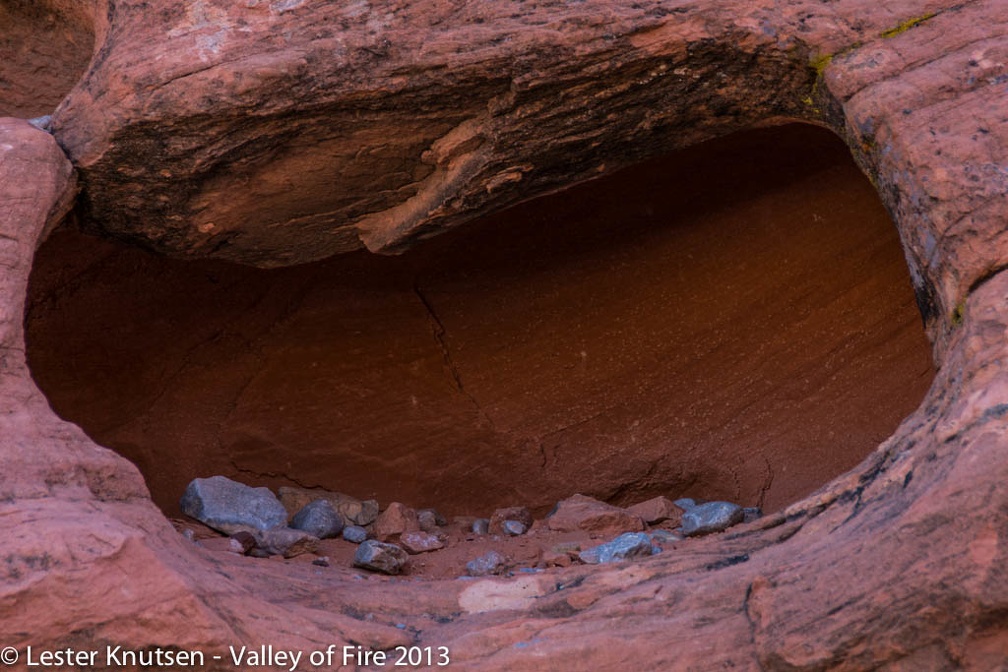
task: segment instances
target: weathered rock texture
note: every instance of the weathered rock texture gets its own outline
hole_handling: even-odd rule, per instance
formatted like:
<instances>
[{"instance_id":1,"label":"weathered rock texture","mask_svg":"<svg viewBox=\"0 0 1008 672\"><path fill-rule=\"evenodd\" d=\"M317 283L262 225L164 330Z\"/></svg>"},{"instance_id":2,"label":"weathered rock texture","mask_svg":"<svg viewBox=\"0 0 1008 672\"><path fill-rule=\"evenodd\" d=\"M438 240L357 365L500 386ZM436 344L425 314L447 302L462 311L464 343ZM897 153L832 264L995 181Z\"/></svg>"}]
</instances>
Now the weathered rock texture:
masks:
<instances>
[{"instance_id":1,"label":"weathered rock texture","mask_svg":"<svg viewBox=\"0 0 1008 672\"><path fill-rule=\"evenodd\" d=\"M841 133L882 194L900 230L940 369L924 403L861 465L780 513L626 566L564 569L538 576L429 583L358 581L303 565L235 558L214 563L179 538L151 504L137 470L55 417L27 375L20 323L33 248L72 194L70 167L50 137L16 120L0 124L0 251L0 321L2 457L0 511L6 575L0 590L0 642L19 647L175 646L224 653L233 641L312 649L347 640L378 648L408 642L451 647L452 669L507 670L625 669L864 670L1001 670L1008 655L1008 516L1006 438L1008 434L1008 280L1003 220L1008 152L1005 75L1008 30L1003 3L950 1L735 3L535 3L412 3L407 10L386 4L243 2L99 2L107 28L90 71L57 114L58 137L79 166L93 224L181 253L208 252L267 265L353 248L359 233L372 249L391 249L474 214L648 154L781 114L821 119ZM343 183L335 193L315 186Z\"/></svg>"},{"instance_id":2,"label":"weathered rock texture","mask_svg":"<svg viewBox=\"0 0 1008 672\"><path fill-rule=\"evenodd\" d=\"M896 232L872 189L835 136L812 126L789 126L722 139L529 204L437 238L395 259L361 252L294 268L265 271L208 260L182 262L68 232L56 232L36 256L27 324L29 366L58 413L139 465L157 504L170 514L191 478L218 473L253 485L288 486L291 482L417 506L434 505L448 513L489 516L495 507L522 503L540 515L577 491L624 506L658 495L723 499L776 511L857 464L918 405L932 379L930 357Z\"/></svg>"}]
</instances>

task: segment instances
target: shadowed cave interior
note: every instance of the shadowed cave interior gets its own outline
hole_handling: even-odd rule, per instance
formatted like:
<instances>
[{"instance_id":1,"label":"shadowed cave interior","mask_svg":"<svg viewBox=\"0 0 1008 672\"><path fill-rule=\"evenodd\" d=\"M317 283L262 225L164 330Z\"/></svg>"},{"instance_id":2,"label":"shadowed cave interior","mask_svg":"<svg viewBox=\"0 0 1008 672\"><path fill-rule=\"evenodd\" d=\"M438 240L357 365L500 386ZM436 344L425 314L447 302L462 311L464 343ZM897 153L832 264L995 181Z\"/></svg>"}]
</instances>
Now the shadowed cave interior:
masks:
<instances>
[{"instance_id":1,"label":"shadowed cave interior","mask_svg":"<svg viewBox=\"0 0 1008 672\"><path fill-rule=\"evenodd\" d=\"M818 127L795 124L734 134L515 207L424 243L398 258L355 253L304 266L263 270L216 261L180 261L62 227L39 250L34 264L26 320L29 365L56 412L138 465L156 502L169 516L178 513L178 498L191 478L222 474L252 485L317 487L456 514L486 515L496 506L523 504L541 516L557 501L579 491L623 506L657 495L720 499L777 510L859 463L919 404L934 373L895 226L838 137Z\"/></svg>"}]
</instances>

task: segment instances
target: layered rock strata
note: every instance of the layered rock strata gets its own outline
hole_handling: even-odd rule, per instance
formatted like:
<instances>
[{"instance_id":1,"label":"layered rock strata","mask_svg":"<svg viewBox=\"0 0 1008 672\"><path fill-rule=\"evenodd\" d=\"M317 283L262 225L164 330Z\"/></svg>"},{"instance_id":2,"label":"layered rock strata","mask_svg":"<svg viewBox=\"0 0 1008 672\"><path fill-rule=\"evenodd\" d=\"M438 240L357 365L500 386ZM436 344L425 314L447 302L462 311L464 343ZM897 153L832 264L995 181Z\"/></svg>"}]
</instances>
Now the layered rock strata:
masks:
<instances>
[{"instance_id":1,"label":"layered rock strata","mask_svg":"<svg viewBox=\"0 0 1008 672\"><path fill-rule=\"evenodd\" d=\"M6 579L0 591L0 640L15 647L173 646L225 653L229 642L320 649L335 641L382 648L409 643L449 647L455 670L570 669L571 661L596 669L999 669L1008 655L1006 524L1008 357L1004 231L1006 164L1005 13L1000 2L840 3L675 4L541 3L515 11L511 3L409 5L280 2L216 3L97 3L103 26L89 73L56 114L57 137L77 164L95 224L181 254L210 252L266 265L357 247L359 234L372 249L392 249L476 213L647 154L781 114L821 119L841 133L875 182L898 225L940 369L924 403L864 463L776 515L626 567L568 568L546 576L411 585L386 579L367 582L283 563L213 563L174 533L152 504L137 470L54 416L27 374L20 323L33 249L72 195L72 171L52 138L18 120L0 124L0 251L3 459L0 481ZM298 211L290 201L344 175L349 189ZM262 185L252 199L216 198L243 181ZM252 200L275 228L241 226ZM440 98L453 113L423 103Z\"/></svg>"}]
</instances>

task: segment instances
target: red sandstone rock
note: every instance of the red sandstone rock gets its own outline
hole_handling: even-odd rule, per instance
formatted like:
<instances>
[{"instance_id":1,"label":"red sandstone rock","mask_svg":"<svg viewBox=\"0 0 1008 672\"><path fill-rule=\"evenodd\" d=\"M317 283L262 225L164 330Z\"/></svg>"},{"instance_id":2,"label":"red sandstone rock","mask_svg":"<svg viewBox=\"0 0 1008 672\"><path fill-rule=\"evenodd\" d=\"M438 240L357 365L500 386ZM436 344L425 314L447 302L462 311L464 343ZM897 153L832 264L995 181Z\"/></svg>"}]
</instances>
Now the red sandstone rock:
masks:
<instances>
[{"instance_id":1,"label":"red sandstone rock","mask_svg":"<svg viewBox=\"0 0 1008 672\"><path fill-rule=\"evenodd\" d=\"M436 535L423 531L416 532L405 532L400 535L399 539L399 543L409 554L416 554L435 551L444 547L444 543Z\"/></svg>"},{"instance_id":2,"label":"red sandstone rock","mask_svg":"<svg viewBox=\"0 0 1008 672\"><path fill-rule=\"evenodd\" d=\"M666 497L658 496L625 508L627 512L639 517L645 524L654 524L668 521L671 526L677 526L684 511Z\"/></svg>"},{"instance_id":3,"label":"red sandstone rock","mask_svg":"<svg viewBox=\"0 0 1008 672\"><path fill-rule=\"evenodd\" d=\"M561 6L482 3L451 13L418 3L396 13L332 3L322 6L353 29L318 39L322 59L290 42L314 38L303 26L312 3L193 4L102 2L94 68L57 117L60 135L80 163L96 214L120 212L109 226L181 251L219 248L225 255L263 263L353 247L353 233L318 248L319 212L353 212L339 202L317 202L297 233L271 240L269 224L294 221L292 205L350 165L369 183L356 226L374 247L394 245L482 209L550 187L550 168L564 164L553 185L579 178L609 155L622 161L777 114L806 114L838 128L880 189L904 239L920 302L941 368L925 403L863 463L781 514L625 569L566 568L553 576L422 585L373 583L365 592L343 577L319 578L306 568L234 558L221 566L178 537L151 505L137 470L53 415L24 368L21 319L32 250L70 190L69 168L52 139L20 122L0 122L0 359L2 525L8 575L0 594L0 641L17 647L62 648L73 631L83 647L115 642L127 645L219 648L242 637L309 649L344 640L386 650L415 639L390 625L346 617L396 604L396 617L416 625L422 644L450 646L455 669L501 670L590 668L822 670L999 669L1008 655L1005 511L1008 362L1004 228L1006 125L1001 122L1006 24L1002 2L870 3L842 0L831 3L709 3L679 7L577 3L575 20L557 21ZM425 90L458 113L417 121L409 97ZM292 118L283 100L310 100L334 123ZM266 188L234 203L218 198L246 177ZM313 61L343 74L350 95L313 72ZM676 107L678 90L704 88L705 98ZM298 607L305 585L330 608ZM368 104L340 117L339 94ZM476 125L485 144L463 142ZM738 102L765 89L752 110ZM813 90L815 54L824 75ZM258 200L266 220L247 216ZM487 62L505 76L487 81ZM450 76L465 95L448 96ZM504 163L483 154L490 142ZM331 127L350 137L323 137ZM412 20L429 29L406 31ZM295 176L291 190L278 177Z\"/></svg>"},{"instance_id":4,"label":"red sandstone rock","mask_svg":"<svg viewBox=\"0 0 1008 672\"><path fill-rule=\"evenodd\" d=\"M278 490L278 496L291 518L307 505L318 499L324 499L330 502L335 510L350 524L365 526L374 522L378 515L379 507L375 500L362 501L353 497L340 493L319 489L311 489L286 486L281 486Z\"/></svg>"},{"instance_id":5,"label":"red sandstone rock","mask_svg":"<svg viewBox=\"0 0 1008 672\"><path fill-rule=\"evenodd\" d=\"M32 373L57 413L140 466L155 503L171 514L192 474L217 474L286 491L289 481L350 488L361 497L435 504L451 513L491 513L494 507L520 502L541 517L575 485L621 506L658 494L685 493L779 509L854 466L920 402L931 380L930 359L895 228L842 142L822 129L795 125L727 138L519 208L391 259L358 253L274 273L210 261L181 262L62 230L36 256L27 326ZM699 203L722 200L723 179L744 195L706 215ZM668 319L667 305L689 306L678 320ZM691 194L690 209L665 184ZM756 244L762 254L738 265ZM641 217L625 222L628 203Z\"/></svg>"},{"instance_id":6,"label":"red sandstone rock","mask_svg":"<svg viewBox=\"0 0 1008 672\"><path fill-rule=\"evenodd\" d=\"M387 541L405 532L416 532L420 531L418 516L415 510L398 502L392 502L378 517L373 526L372 533L375 538L380 541Z\"/></svg>"},{"instance_id":7,"label":"red sandstone rock","mask_svg":"<svg viewBox=\"0 0 1008 672\"><path fill-rule=\"evenodd\" d=\"M562 532L566 532L578 530L594 532L604 535L616 535L626 532L635 532L645 529L640 517L623 509L580 494L576 494L560 502L547 519L549 529Z\"/></svg>"}]
</instances>

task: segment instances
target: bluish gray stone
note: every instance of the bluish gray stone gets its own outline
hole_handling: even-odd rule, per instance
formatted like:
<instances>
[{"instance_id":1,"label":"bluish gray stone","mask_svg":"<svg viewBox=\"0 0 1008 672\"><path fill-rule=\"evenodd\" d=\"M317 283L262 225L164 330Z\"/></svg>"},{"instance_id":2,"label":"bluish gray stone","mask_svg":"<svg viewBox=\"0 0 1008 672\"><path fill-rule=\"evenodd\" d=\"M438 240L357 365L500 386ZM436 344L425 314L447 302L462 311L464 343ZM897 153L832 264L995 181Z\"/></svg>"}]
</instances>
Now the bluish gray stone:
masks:
<instances>
[{"instance_id":1,"label":"bluish gray stone","mask_svg":"<svg viewBox=\"0 0 1008 672\"><path fill-rule=\"evenodd\" d=\"M430 508L417 510L417 515L420 529L425 532L433 532L447 524L446 519L434 509Z\"/></svg>"},{"instance_id":2,"label":"bluish gray stone","mask_svg":"<svg viewBox=\"0 0 1008 672\"><path fill-rule=\"evenodd\" d=\"M681 509L686 511L696 506L695 500L691 498L681 498L674 501L673 503Z\"/></svg>"},{"instance_id":3,"label":"bluish gray stone","mask_svg":"<svg viewBox=\"0 0 1008 672\"><path fill-rule=\"evenodd\" d=\"M204 479L198 478L191 481L179 503L183 513L219 531L229 534L239 531L255 529L264 530L287 526L287 512L274 494L265 487L254 488L219 475Z\"/></svg>"},{"instance_id":4,"label":"bluish gray stone","mask_svg":"<svg viewBox=\"0 0 1008 672\"><path fill-rule=\"evenodd\" d=\"M353 543L361 543L368 539L368 533L366 529L360 526L355 525L345 526L342 532L343 539Z\"/></svg>"},{"instance_id":5,"label":"bluish gray stone","mask_svg":"<svg viewBox=\"0 0 1008 672\"><path fill-rule=\"evenodd\" d=\"M489 528L489 519L483 518L479 518L472 523L472 532L479 535L484 535L488 534Z\"/></svg>"},{"instance_id":6,"label":"bluish gray stone","mask_svg":"<svg viewBox=\"0 0 1008 672\"><path fill-rule=\"evenodd\" d=\"M697 536L722 531L733 525L743 522L744 516L743 509L737 505L729 502L715 501L695 506L684 513L681 523L683 532L686 536Z\"/></svg>"},{"instance_id":7,"label":"bluish gray stone","mask_svg":"<svg viewBox=\"0 0 1008 672\"><path fill-rule=\"evenodd\" d=\"M501 528L503 533L508 536L519 536L525 534L527 527L522 521L514 520L505 520L502 524Z\"/></svg>"},{"instance_id":8,"label":"bluish gray stone","mask_svg":"<svg viewBox=\"0 0 1008 672\"><path fill-rule=\"evenodd\" d=\"M28 120L28 123L37 128L46 132L52 133L52 119L51 114L34 118Z\"/></svg>"},{"instance_id":9,"label":"bluish gray stone","mask_svg":"<svg viewBox=\"0 0 1008 672\"><path fill-rule=\"evenodd\" d=\"M494 574L502 574L507 568L507 560L503 555L496 551L489 551L489 552L471 561L466 564L466 571L469 576L484 576Z\"/></svg>"},{"instance_id":10,"label":"bluish gray stone","mask_svg":"<svg viewBox=\"0 0 1008 672\"><path fill-rule=\"evenodd\" d=\"M342 517L327 499L318 499L308 504L295 514L289 527L307 532L320 539L335 538L341 533L344 527L344 522Z\"/></svg>"},{"instance_id":11,"label":"bluish gray stone","mask_svg":"<svg viewBox=\"0 0 1008 672\"><path fill-rule=\"evenodd\" d=\"M401 574L408 561L408 553L394 544L372 540L365 540L357 549L354 559L354 565L361 568L386 574L392 575Z\"/></svg>"},{"instance_id":12,"label":"bluish gray stone","mask_svg":"<svg viewBox=\"0 0 1008 672\"><path fill-rule=\"evenodd\" d=\"M744 517L743 522L748 523L760 519L763 515L762 511L760 507L744 507L743 510Z\"/></svg>"},{"instance_id":13,"label":"bluish gray stone","mask_svg":"<svg viewBox=\"0 0 1008 672\"><path fill-rule=\"evenodd\" d=\"M654 551L650 537L647 533L639 532L621 534L611 541L582 551L578 556L582 561L589 564L602 564L652 555Z\"/></svg>"}]
</instances>

